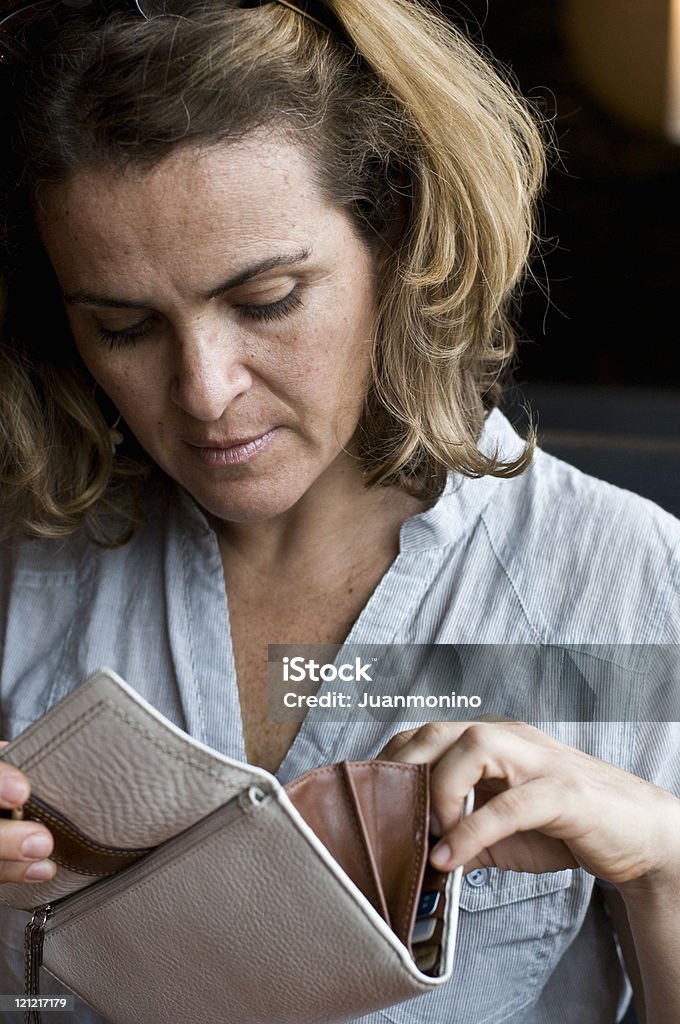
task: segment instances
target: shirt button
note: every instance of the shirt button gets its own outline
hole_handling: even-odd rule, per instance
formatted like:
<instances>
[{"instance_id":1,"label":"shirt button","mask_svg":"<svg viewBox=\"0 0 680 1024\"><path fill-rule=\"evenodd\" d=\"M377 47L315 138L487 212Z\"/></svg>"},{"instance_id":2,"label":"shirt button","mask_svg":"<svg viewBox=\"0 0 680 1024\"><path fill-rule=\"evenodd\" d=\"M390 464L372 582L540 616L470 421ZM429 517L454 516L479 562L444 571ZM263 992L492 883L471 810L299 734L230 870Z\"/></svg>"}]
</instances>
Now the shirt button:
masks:
<instances>
[{"instance_id":1,"label":"shirt button","mask_svg":"<svg viewBox=\"0 0 680 1024\"><path fill-rule=\"evenodd\" d=\"M466 880L467 884L473 887L480 887L488 883L488 868L482 868L480 869L475 869L466 875Z\"/></svg>"}]
</instances>

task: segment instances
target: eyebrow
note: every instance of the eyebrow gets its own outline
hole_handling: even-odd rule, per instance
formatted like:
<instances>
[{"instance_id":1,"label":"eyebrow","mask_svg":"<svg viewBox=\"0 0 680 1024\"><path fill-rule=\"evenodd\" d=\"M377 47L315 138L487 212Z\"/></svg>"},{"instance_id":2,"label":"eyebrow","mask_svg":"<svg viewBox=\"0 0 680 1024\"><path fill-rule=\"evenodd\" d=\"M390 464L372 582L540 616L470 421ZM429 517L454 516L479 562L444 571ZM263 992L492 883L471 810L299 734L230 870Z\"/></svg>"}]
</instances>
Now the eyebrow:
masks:
<instances>
[{"instance_id":1,"label":"eyebrow","mask_svg":"<svg viewBox=\"0 0 680 1024\"><path fill-rule=\"evenodd\" d=\"M207 292L200 295L201 300L210 301L258 276L278 267L290 267L304 262L311 256L311 249L301 249L293 252L274 255L249 266L240 271L224 282ZM63 295L64 301L70 305L86 305L125 309L147 309L152 307L153 303L142 300L125 300L85 291L78 290Z\"/></svg>"}]
</instances>

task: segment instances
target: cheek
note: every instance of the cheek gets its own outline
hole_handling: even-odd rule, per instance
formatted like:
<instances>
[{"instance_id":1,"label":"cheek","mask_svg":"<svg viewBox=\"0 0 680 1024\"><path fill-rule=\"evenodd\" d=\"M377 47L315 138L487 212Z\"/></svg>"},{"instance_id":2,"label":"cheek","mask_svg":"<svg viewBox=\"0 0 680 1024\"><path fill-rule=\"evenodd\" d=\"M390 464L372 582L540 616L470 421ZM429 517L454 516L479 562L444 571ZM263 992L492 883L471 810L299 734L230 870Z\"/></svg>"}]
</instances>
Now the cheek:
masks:
<instances>
[{"instance_id":1,"label":"cheek","mask_svg":"<svg viewBox=\"0 0 680 1024\"><path fill-rule=\"evenodd\" d=\"M158 374L124 360L114 352L95 350L86 346L78 346L81 357L86 367L98 385L116 407L123 417L131 426L136 422L143 422L150 416L154 416L160 396L160 387Z\"/></svg>"}]
</instances>

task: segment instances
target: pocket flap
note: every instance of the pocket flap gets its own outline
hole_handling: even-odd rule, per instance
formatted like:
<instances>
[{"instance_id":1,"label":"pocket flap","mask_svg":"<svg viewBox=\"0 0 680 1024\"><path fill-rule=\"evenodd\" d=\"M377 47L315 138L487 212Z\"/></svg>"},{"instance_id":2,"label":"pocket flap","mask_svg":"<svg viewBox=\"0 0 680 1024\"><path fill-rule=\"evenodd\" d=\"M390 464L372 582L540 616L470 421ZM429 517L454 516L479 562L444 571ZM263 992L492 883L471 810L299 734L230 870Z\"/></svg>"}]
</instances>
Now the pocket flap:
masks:
<instances>
[{"instance_id":1,"label":"pocket flap","mask_svg":"<svg viewBox=\"0 0 680 1024\"><path fill-rule=\"evenodd\" d=\"M470 873L463 878L460 896L460 905L464 910L473 912L497 907L548 894L570 887L573 873L572 869L536 874L503 870L496 868L486 868ZM471 880L473 875L477 876L474 882ZM484 872L483 879L479 877Z\"/></svg>"}]
</instances>

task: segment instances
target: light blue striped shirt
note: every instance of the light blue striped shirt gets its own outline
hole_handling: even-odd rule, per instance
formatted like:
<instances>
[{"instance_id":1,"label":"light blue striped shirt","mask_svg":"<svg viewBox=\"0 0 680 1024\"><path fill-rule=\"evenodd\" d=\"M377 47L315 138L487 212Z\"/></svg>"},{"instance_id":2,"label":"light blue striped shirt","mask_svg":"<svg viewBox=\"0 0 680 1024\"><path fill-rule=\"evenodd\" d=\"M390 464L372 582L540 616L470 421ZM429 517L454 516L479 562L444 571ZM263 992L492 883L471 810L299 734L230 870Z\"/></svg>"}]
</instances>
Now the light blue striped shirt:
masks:
<instances>
[{"instance_id":1,"label":"light blue striped shirt","mask_svg":"<svg viewBox=\"0 0 680 1024\"><path fill-rule=\"evenodd\" d=\"M680 641L680 523L649 502L591 478L539 451L529 469L518 478L451 479L436 506L403 524L399 554L352 627L348 644L610 644L677 645ZM191 497L165 483L149 489L147 520L128 545L113 551L98 549L79 536L61 542L21 540L2 548L0 587L0 737L11 739L101 665L109 665L175 723L205 743L234 758L245 759L224 576L215 534ZM453 983L432 994L362 1019L363 1024L597 1024L614 1021L624 982L611 932L602 908L591 897L593 879L582 870L533 875L492 870L471 873L463 885L457 959ZM560 738L680 794L680 725L668 723L556 723L549 730ZM277 773L283 783L320 764L375 756L400 725L375 721L348 727L311 710ZM28 915L0 908L0 993L23 991L23 928ZM489 451L498 440L505 455L515 451L519 439L497 411L487 421L483 446ZM99 1024L104 1019L78 1002L77 1014L50 1014L50 1024ZM64 990L43 972L42 989L47 994Z\"/></svg>"}]
</instances>

